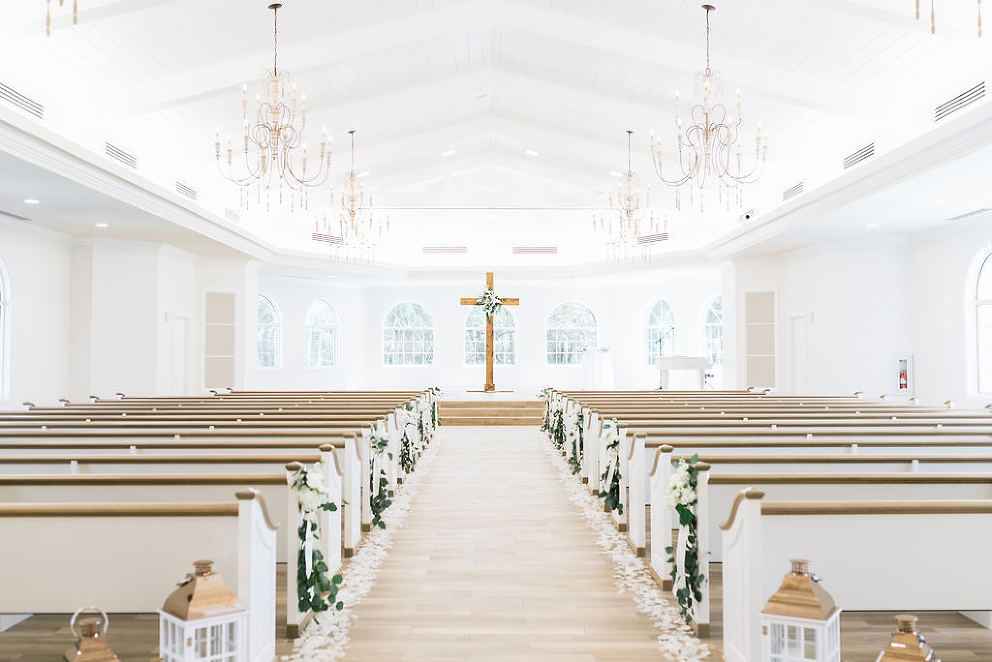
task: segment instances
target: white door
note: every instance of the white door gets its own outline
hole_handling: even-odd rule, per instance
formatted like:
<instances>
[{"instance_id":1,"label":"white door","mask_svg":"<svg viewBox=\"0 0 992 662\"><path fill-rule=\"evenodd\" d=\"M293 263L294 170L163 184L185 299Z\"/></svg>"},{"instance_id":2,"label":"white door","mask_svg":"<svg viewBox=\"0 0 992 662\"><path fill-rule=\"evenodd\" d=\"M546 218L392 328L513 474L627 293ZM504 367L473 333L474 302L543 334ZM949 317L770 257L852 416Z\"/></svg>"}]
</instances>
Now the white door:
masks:
<instances>
[{"instance_id":1,"label":"white door","mask_svg":"<svg viewBox=\"0 0 992 662\"><path fill-rule=\"evenodd\" d=\"M174 317L172 321L172 380L171 391L173 395L190 395L187 383L187 364L188 360L187 351L189 324L189 318Z\"/></svg>"},{"instance_id":2,"label":"white door","mask_svg":"<svg viewBox=\"0 0 992 662\"><path fill-rule=\"evenodd\" d=\"M808 318L804 315L791 318L792 372L792 383L793 393L799 395L808 393Z\"/></svg>"}]
</instances>

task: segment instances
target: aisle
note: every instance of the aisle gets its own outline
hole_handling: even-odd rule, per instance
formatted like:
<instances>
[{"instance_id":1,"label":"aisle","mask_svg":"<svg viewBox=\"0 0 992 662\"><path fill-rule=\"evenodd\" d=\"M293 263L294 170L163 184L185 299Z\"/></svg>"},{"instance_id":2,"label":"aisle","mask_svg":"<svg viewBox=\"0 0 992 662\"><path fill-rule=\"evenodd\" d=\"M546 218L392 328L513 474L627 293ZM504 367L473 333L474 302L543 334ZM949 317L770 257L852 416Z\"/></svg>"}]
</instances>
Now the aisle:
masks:
<instances>
[{"instance_id":1,"label":"aisle","mask_svg":"<svg viewBox=\"0 0 992 662\"><path fill-rule=\"evenodd\" d=\"M358 605L346 662L382 662L394 660L562 660L579 661L663 659L656 642L657 632L627 596L619 595L612 580L613 564L598 551L584 522L568 499L545 451L546 438L534 427L440 428L439 453L420 486L405 528L399 532L370 594Z\"/></svg>"}]
</instances>

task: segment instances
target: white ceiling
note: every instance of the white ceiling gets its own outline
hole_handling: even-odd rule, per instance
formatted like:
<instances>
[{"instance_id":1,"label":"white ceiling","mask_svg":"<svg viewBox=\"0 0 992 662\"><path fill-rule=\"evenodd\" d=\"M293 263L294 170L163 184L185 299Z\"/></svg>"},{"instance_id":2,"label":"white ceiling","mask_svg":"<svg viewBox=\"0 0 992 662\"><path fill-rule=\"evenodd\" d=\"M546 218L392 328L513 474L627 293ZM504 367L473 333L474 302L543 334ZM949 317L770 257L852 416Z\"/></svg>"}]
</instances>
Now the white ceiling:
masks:
<instances>
[{"instance_id":1,"label":"white ceiling","mask_svg":"<svg viewBox=\"0 0 992 662\"><path fill-rule=\"evenodd\" d=\"M652 178L646 137L653 128L665 139L673 134L673 98L680 91L685 110L703 54L703 11L692 0L286 0L280 15L280 61L308 96L312 127L328 126L336 141L335 180L344 176L346 130L358 129L358 165L391 219L391 231L378 256L385 263L422 267L574 265L603 260L602 250L590 235L592 208L602 206L614 172L625 168L624 129L635 130L635 168L648 183ZM255 90L258 71L271 60L271 23L265 0L80 0L80 23L71 27L70 10L54 7L53 36L44 37L44 0L20 0L5 8L0 30L0 81L46 104L44 126L99 153L108 139L138 155L140 174L167 189L178 179L198 189L201 204L219 214L238 205L238 192L215 173L212 142L215 128L237 133L241 84ZM808 190L841 174L841 159L872 139L883 153L931 129L934 106L977 83L992 64L992 37L975 38L975 2L937 2L938 34L930 36L928 21L915 22L909 0L724 0L713 18L713 61L724 76L728 103L741 87L749 130L758 120L771 135L770 162L763 181L748 191L747 206L768 214L781 203L781 190L805 178ZM736 228L737 216L710 204L703 213L676 214L670 192L653 185L652 198L659 215L669 214L673 253L699 247ZM309 240L311 215L242 213L244 226L287 251L323 252ZM557 245L557 256L510 256L512 245ZM465 256L421 256L422 245L468 246Z\"/></svg>"}]
</instances>

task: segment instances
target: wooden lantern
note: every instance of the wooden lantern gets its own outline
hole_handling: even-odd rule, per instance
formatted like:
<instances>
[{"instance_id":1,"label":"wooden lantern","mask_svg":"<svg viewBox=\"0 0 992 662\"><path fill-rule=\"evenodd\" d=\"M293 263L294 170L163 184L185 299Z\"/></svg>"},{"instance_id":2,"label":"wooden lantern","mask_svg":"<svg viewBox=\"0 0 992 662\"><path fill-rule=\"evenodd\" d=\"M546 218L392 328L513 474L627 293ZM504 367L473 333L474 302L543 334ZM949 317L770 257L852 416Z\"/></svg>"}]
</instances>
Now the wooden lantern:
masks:
<instances>
[{"instance_id":1,"label":"wooden lantern","mask_svg":"<svg viewBox=\"0 0 992 662\"><path fill-rule=\"evenodd\" d=\"M762 660L766 662L840 662L840 628L839 623L841 611L832 598L819 584L819 579L809 573L809 561L803 559L791 560L792 569L784 578L780 587L769 599L761 614Z\"/></svg>"},{"instance_id":2,"label":"wooden lantern","mask_svg":"<svg viewBox=\"0 0 992 662\"><path fill-rule=\"evenodd\" d=\"M164 662L248 662L248 612L240 604L237 598L225 585L220 576L212 571L212 560L194 561L194 570L167 599L160 611L160 656Z\"/></svg>"},{"instance_id":3,"label":"wooden lantern","mask_svg":"<svg viewBox=\"0 0 992 662\"><path fill-rule=\"evenodd\" d=\"M70 621L70 629L75 638L75 646L66 651L63 658L66 662L119 662L119 658L109 647L105 637L109 623L109 619L103 611L95 607L86 607L78 610L74 613ZM82 614L88 612L95 612L100 614L100 618L90 617L79 620L77 630L77 618Z\"/></svg>"},{"instance_id":4,"label":"wooden lantern","mask_svg":"<svg viewBox=\"0 0 992 662\"><path fill-rule=\"evenodd\" d=\"M896 616L898 630L893 634L891 642L879 655L875 662L940 662L934 652L926 642L925 637L918 632L917 625L918 619L915 615L904 614Z\"/></svg>"}]
</instances>

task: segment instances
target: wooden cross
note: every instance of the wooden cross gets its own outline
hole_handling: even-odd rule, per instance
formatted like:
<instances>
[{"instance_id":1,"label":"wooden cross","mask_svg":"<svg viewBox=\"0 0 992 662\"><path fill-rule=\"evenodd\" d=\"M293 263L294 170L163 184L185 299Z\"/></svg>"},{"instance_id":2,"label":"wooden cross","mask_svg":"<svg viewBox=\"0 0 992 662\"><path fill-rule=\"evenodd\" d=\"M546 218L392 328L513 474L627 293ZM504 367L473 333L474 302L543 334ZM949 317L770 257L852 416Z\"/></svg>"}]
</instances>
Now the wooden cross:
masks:
<instances>
[{"instance_id":1,"label":"wooden cross","mask_svg":"<svg viewBox=\"0 0 992 662\"><path fill-rule=\"evenodd\" d=\"M494 320L487 315L486 326L486 381L484 387L485 392L495 392L494 373ZM468 298L461 298L461 305L478 305L480 300L477 296ZM519 305L519 298L508 298L500 297L502 304L509 306L515 306ZM488 272L486 276L487 289L493 289L494 285L494 273Z\"/></svg>"}]
</instances>

